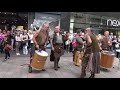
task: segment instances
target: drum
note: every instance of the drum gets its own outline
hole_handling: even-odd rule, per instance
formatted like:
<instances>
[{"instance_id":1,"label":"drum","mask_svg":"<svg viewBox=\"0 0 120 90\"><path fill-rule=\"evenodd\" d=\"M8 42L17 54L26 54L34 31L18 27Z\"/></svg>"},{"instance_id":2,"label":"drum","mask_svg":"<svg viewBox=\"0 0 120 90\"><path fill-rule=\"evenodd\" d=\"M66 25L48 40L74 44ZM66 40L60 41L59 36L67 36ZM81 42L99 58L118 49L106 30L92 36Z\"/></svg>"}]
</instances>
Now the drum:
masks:
<instances>
[{"instance_id":1,"label":"drum","mask_svg":"<svg viewBox=\"0 0 120 90\"><path fill-rule=\"evenodd\" d=\"M31 67L37 70L45 69L44 68L44 66L48 56L48 53L44 51L42 51L36 50L34 55L33 58L32 62L31 63Z\"/></svg>"},{"instance_id":2,"label":"drum","mask_svg":"<svg viewBox=\"0 0 120 90\"><path fill-rule=\"evenodd\" d=\"M81 60L83 56L83 53L79 51L76 51L74 58L74 62L73 62L75 66L81 67L80 66L82 61Z\"/></svg>"},{"instance_id":3,"label":"drum","mask_svg":"<svg viewBox=\"0 0 120 90\"><path fill-rule=\"evenodd\" d=\"M115 55L113 52L105 51L104 50L101 54L100 66L103 68L107 68L105 69L110 68L112 67Z\"/></svg>"}]
</instances>

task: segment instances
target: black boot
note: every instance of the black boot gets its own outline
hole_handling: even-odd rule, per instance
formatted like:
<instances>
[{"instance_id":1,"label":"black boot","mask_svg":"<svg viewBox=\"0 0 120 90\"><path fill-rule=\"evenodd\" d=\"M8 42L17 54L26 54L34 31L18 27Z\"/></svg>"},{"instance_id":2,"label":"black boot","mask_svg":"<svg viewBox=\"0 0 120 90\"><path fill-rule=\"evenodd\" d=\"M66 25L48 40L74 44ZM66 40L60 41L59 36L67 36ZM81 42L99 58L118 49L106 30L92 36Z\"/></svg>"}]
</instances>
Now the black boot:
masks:
<instances>
[{"instance_id":1,"label":"black boot","mask_svg":"<svg viewBox=\"0 0 120 90\"><path fill-rule=\"evenodd\" d=\"M82 72L80 76L80 78L84 78L86 75L85 67L82 67L82 71L81 69Z\"/></svg>"},{"instance_id":2,"label":"black boot","mask_svg":"<svg viewBox=\"0 0 120 90\"><path fill-rule=\"evenodd\" d=\"M95 74L90 74L92 75L88 78L95 78Z\"/></svg>"},{"instance_id":3,"label":"black boot","mask_svg":"<svg viewBox=\"0 0 120 90\"><path fill-rule=\"evenodd\" d=\"M60 58L58 58L57 64L57 68L60 68L60 66L58 65Z\"/></svg>"},{"instance_id":4,"label":"black boot","mask_svg":"<svg viewBox=\"0 0 120 90\"><path fill-rule=\"evenodd\" d=\"M56 71L58 71L58 68L55 68Z\"/></svg>"},{"instance_id":5,"label":"black boot","mask_svg":"<svg viewBox=\"0 0 120 90\"><path fill-rule=\"evenodd\" d=\"M42 69L42 71L46 71L46 69Z\"/></svg>"}]
</instances>

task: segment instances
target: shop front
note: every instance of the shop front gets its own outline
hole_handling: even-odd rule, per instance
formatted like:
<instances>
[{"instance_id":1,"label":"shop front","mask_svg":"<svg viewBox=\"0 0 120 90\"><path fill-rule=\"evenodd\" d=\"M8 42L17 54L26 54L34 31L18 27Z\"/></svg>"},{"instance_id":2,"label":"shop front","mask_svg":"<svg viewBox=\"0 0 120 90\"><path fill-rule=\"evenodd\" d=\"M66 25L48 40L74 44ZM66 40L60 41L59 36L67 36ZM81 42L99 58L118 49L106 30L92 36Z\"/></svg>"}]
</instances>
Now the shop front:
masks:
<instances>
[{"instance_id":1,"label":"shop front","mask_svg":"<svg viewBox=\"0 0 120 90\"><path fill-rule=\"evenodd\" d=\"M76 12L71 12L70 25L71 25L70 28L70 31L71 29L74 34L77 30L78 29L84 29L88 27L92 27L95 34L102 34L100 33L104 34L102 33L107 30L114 33L115 34L119 34L120 32L119 33L120 27L120 20L118 18L114 17L102 16L89 14L88 12L87 14ZM72 29L72 27L73 26L73 27Z\"/></svg>"}]
</instances>

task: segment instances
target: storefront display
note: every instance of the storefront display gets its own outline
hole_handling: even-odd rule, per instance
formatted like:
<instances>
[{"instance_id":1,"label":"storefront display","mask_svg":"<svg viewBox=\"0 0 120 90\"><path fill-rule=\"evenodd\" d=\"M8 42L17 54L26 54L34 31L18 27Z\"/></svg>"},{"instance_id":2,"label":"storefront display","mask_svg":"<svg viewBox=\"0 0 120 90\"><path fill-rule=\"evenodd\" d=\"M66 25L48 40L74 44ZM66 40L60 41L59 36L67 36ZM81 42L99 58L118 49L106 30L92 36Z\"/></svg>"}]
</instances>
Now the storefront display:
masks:
<instances>
[{"instance_id":1,"label":"storefront display","mask_svg":"<svg viewBox=\"0 0 120 90\"><path fill-rule=\"evenodd\" d=\"M112 17L103 16L88 14L89 13L86 14L78 12L72 12L71 15L74 15L74 22L70 22L70 23L74 23L73 26L74 24L73 28L74 26L73 32L75 33L77 29L83 29L88 27L92 27L94 32L97 34L101 33L102 32L104 31L102 30L107 30L111 32L115 33L119 32L117 31L120 30L120 20L116 19L118 18Z\"/></svg>"}]
</instances>

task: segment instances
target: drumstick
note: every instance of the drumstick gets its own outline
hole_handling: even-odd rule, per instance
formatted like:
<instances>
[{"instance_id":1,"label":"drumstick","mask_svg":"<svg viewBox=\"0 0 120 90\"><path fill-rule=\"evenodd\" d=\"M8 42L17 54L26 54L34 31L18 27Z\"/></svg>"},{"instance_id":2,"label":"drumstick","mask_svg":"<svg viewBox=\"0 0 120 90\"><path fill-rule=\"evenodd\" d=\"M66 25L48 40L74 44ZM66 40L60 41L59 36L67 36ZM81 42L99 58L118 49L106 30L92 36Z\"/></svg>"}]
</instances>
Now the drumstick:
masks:
<instances>
[{"instance_id":1,"label":"drumstick","mask_svg":"<svg viewBox=\"0 0 120 90\"><path fill-rule=\"evenodd\" d=\"M19 66L29 65L31 64L23 64Z\"/></svg>"}]
</instances>

